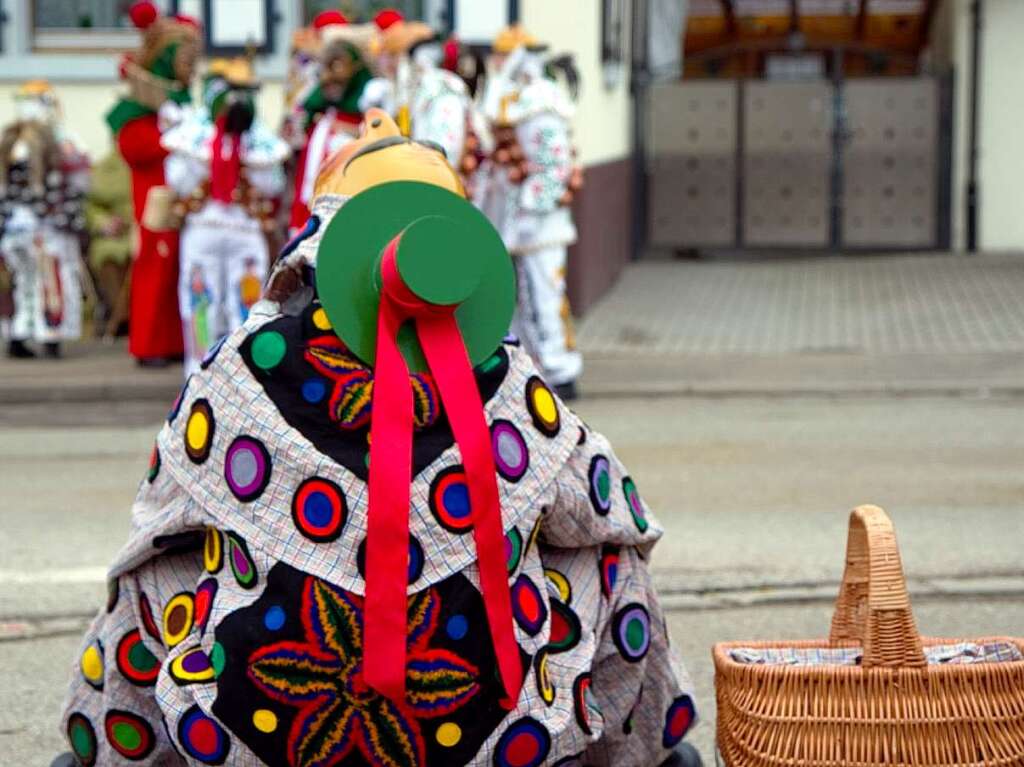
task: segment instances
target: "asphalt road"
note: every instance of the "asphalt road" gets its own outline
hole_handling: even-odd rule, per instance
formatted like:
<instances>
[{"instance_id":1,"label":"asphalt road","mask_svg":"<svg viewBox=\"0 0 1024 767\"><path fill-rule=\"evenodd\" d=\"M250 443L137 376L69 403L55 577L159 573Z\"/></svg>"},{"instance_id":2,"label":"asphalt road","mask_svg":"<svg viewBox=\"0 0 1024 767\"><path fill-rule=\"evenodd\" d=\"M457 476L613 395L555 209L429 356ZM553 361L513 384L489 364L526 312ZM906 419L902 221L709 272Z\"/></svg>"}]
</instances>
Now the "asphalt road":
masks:
<instances>
[{"instance_id":1,"label":"asphalt road","mask_svg":"<svg viewBox=\"0 0 1024 767\"><path fill-rule=\"evenodd\" d=\"M712 642L732 638L820 636L828 629L827 603L841 572L848 509L857 503L875 502L889 509L897 525L906 568L927 598L918 600L921 629L933 634L1024 634L1024 567L1021 556L1024 537L1024 424L1019 400L952 398L815 398L801 399L619 398L582 402L578 409L591 426L608 434L668 532L655 554L654 567L672 610L670 624L676 644L693 673L708 721L713 697L709 650ZM5 529L0 544L0 761L14 765L44 764L58 745L54 722L84 619L103 601L103 569L126 537L129 505L146 466L152 440L164 410L159 404L105 404L0 407L0 499ZM704 749L712 742L707 723L695 735ZM731 602L750 602L744 609L718 609ZM764 604L770 599L810 604ZM937 600L944 588L954 595Z\"/></svg>"}]
</instances>

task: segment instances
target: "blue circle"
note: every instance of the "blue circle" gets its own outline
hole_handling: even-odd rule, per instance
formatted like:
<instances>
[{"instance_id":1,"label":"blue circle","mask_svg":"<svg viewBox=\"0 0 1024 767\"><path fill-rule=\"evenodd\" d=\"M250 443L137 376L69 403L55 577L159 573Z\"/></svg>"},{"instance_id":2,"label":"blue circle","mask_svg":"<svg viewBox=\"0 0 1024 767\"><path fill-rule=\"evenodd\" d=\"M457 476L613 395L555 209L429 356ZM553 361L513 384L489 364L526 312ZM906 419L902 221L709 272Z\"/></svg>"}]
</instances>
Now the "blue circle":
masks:
<instances>
[{"instance_id":1,"label":"blue circle","mask_svg":"<svg viewBox=\"0 0 1024 767\"><path fill-rule=\"evenodd\" d=\"M303 512L306 519L312 526L319 528L323 528L329 525L333 518L334 514L334 508L330 499L325 493L318 491L313 491L306 499L303 508Z\"/></svg>"},{"instance_id":2,"label":"blue circle","mask_svg":"<svg viewBox=\"0 0 1024 767\"><path fill-rule=\"evenodd\" d=\"M614 588L617 580L617 564L610 564L608 568L608 579L610 587Z\"/></svg>"},{"instance_id":3,"label":"blue circle","mask_svg":"<svg viewBox=\"0 0 1024 767\"><path fill-rule=\"evenodd\" d=\"M271 631L276 631L281 629L285 622L286 616L284 610L279 606L272 606L266 611L264 618L264 623L267 629Z\"/></svg>"},{"instance_id":4,"label":"blue circle","mask_svg":"<svg viewBox=\"0 0 1024 767\"><path fill-rule=\"evenodd\" d=\"M444 507L450 516L457 519L464 519L470 514L470 503L468 489L465 483L453 483L443 491L443 503Z\"/></svg>"},{"instance_id":5,"label":"blue circle","mask_svg":"<svg viewBox=\"0 0 1024 767\"><path fill-rule=\"evenodd\" d=\"M446 625L446 631L449 637L454 640L460 640L465 637L468 631L468 622L465 616L460 614L456 614L449 619Z\"/></svg>"},{"instance_id":6,"label":"blue circle","mask_svg":"<svg viewBox=\"0 0 1024 767\"><path fill-rule=\"evenodd\" d=\"M319 378L313 378L304 382L301 389L303 398L310 404L316 404L323 400L326 393L326 385L323 379Z\"/></svg>"}]
</instances>

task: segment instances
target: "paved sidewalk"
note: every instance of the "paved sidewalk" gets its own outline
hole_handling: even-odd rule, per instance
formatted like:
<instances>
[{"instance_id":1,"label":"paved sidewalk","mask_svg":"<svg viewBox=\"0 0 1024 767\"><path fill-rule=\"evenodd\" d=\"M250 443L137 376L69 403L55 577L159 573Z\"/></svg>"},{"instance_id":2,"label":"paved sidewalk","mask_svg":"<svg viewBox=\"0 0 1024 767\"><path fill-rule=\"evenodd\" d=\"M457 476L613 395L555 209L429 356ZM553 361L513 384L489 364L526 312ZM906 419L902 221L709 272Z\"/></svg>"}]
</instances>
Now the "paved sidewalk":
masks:
<instances>
[{"instance_id":1,"label":"paved sidewalk","mask_svg":"<svg viewBox=\"0 0 1024 767\"><path fill-rule=\"evenodd\" d=\"M933 256L833 258L827 257L747 262L642 262L629 266L618 285L579 323L579 343L587 360L581 389L588 398L652 395L756 396L885 394L896 395L1024 395L1024 256ZM170 402L181 383L180 365L161 370L139 369L127 355L123 341L111 346L88 340L68 347L65 360L0 361L0 404L142 400Z\"/></svg>"}]
</instances>

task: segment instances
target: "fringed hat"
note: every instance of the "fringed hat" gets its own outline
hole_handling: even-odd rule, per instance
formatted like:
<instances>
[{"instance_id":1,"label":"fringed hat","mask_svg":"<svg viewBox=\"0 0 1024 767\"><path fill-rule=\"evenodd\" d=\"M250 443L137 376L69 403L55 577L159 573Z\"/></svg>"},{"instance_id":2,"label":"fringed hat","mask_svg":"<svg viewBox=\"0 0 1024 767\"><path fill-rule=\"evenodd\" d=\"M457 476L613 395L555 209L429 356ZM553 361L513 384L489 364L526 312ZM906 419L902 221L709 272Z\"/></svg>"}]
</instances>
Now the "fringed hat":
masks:
<instances>
[{"instance_id":1,"label":"fringed hat","mask_svg":"<svg viewBox=\"0 0 1024 767\"><path fill-rule=\"evenodd\" d=\"M434 30L427 24L416 21L409 21L397 10L391 8L380 11L374 18L374 26L377 32L372 45L372 51L375 56L383 54L399 55L407 53L417 44L430 40L436 37Z\"/></svg>"},{"instance_id":2,"label":"fringed hat","mask_svg":"<svg viewBox=\"0 0 1024 767\"><path fill-rule=\"evenodd\" d=\"M194 18L182 15L161 16L155 5L148 0L140 0L129 8L129 17L142 34L142 43L139 49L125 56L120 67L122 76L130 83L133 98L149 108L157 108L168 99L183 103L189 101L188 88L202 49L201 26Z\"/></svg>"}]
</instances>

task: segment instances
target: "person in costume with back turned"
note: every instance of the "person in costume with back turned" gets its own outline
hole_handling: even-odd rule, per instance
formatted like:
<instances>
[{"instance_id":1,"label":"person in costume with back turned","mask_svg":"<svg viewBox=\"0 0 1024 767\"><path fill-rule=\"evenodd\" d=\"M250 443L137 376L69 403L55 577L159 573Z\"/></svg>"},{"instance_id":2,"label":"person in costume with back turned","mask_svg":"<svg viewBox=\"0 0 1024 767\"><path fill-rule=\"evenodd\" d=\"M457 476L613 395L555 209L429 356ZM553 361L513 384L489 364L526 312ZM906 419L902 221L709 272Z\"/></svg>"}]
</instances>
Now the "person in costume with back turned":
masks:
<instances>
[{"instance_id":1,"label":"person in costume with back turned","mask_svg":"<svg viewBox=\"0 0 1024 767\"><path fill-rule=\"evenodd\" d=\"M117 145L131 172L134 215L139 234L139 244L132 270L129 339L129 351L142 365L162 365L183 353L177 294L178 272L178 234L172 230L157 231L146 225L145 214L151 192L165 185L164 162L169 152L161 145L161 134L182 119L183 109L191 100L189 88L201 50L201 40L197 21L185 16L161 17L152 2L144 0L131 6L130 17L142 34L142 44L139 50L126 56L121 65L122 75L129 85L129 94L118 102L106 118Z\"/></svg>"},{"instance_id":2,"label":"person in costume with back turned","mask_svg":"<svg viewBox=\"0 0 1024 767\"><path fill-rule=\"evenodd\" d=\"M10 358L27 358L36 356L26 343L34 341L42 345L48 357L60 357L62 342L78 338L81 332L82 312L81 252L79 238L85 227L82 202L89 183L89 163L83 149L61 126L59 104L50 83L37 79L21 85L15 95L16 120L0 133L0 264L11 283L12 310L5 326Z\"/></svg>"},{"instance_id":3,"label":"person in costume with back turned","mask_svg":"<svg viewBox=\"0 0 1024 767\"><path fill-rule=\"evenodd\" d=\"M119 333L119 327L127 322L127 292L132 256L134 231L130 170L116 147L112 147L104 157L91 168L92 181L85 202L85 213L89 235L88 262L96 281L107 319L106 336L111 337Z\"/></svg>"},{"instance_id":4,"label":"person in costume with back turned","mask_svg":"<svg viewBox=\"0 0 1024 767\"><path fill-rule=\"evenodd\" d=\"M260 293L270 265L268 238L276 228L275 211L286 182L282 165L290 149L257 118L254 95L258 85L248 59L213 60L203 83L203 106L163 135L162 143L171 153L166 162L167 181L177 195L176 218L182 221L179 297L185 345L185 376L191 375L214 342L243 323Z\"/></svg>"},{"instance_id":5,"label":"person in costume with back turned","mask_svg":"<svg viewBox=\"0 0 1024 767\"><path fill-rule=\"evenodd\" d=\"M293 122L297 121L302 128L294 134L304 137L296 166L295 183L289 226L292 233L299 231L307 220L316 180L325 161L342 146L356 137L362 117L360 100L367 83L373 78L366 55L372 33L372 25L352 25L339 13L328 12L323 18L323 24L320 28L320 66L317 82L300 100L294 110Z\"/></svg>"},{"instance_id":6,"label":"person in costume with back turned","mask_svg":"<svg viewBox=\"0 0 1024 767\"><path fill-rule=\"evenodd\" d=\"M517 266L519 304L514 327L552 385L566 398L576 397L576 381L582 373L583 361L574 344L571 313L566 290L567 249L578 237L569 204L581 178L575 167L571 128L574 106L567 94L546 72L547 50L520 27L504 29L495 40L493 70L486 89L483 107L497 143L478 180L477 202L500 230Z\"/></svg>"},{"instance_id":7,"label":"person in costume with back turned","mask_svg":"<svg viewBox=\"0 0 1024 767\"><path fill-rule=\"evenodd\" d=\"M458 176L435 148L404 138L385 112L370 110L364 134L333 157L319 179L310 227L284 250L261 301L187 383L159 436L133 511L132 535L111 569L109 600L86 634L74 667L62 725L79 760L86 764L218 764L419 766L585 764L653 767L669 757L695 720L689 681L673 657L646 561L662 531L604 437L583 424L543 382L528 355L504 338L515 305L513 266L496 230L464 197Z\"/></svg>"}]
</instances>

